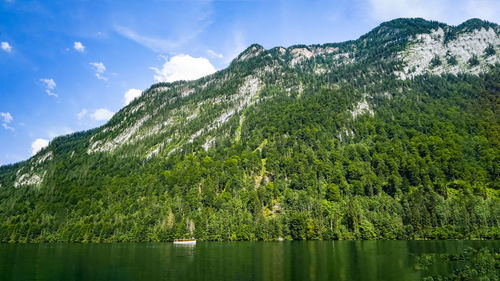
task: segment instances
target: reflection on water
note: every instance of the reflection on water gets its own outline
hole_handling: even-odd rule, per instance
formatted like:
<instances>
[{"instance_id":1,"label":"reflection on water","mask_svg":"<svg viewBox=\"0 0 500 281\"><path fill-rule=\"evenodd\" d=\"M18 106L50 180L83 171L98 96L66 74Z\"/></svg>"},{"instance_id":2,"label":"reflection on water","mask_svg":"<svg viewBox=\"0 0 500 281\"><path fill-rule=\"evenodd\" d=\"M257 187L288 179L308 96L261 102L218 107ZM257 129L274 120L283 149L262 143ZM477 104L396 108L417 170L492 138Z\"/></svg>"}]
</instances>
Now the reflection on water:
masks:
<instances>
[{"instance_id":1,"label":"reflection on water","mask_svg":"<svg viewBox=\"0 0 500 281\"><path fill-rule=\"evenodd\" d=\"M178 245L180 244L174 244L172 248L168 247L166 247L172 250L170 255L174 260L175 263L175 259L183 259L183 263L187 263L188 266L192 266L193 261L194 263L195 251L196 245L190 244L184 244Z\"/></svg>"},{"instance_id":2,"label":"reflection on water","mask_svg":"<svg viewBox=\"0 0 500 281\"><path fill-rule=\"evenodd\" d=\"M0 243L0 280L369 280L420 280L422 274L428 273L414 270L414 258L423 253L458 253L468 246L496 248L500 247L500 241L304 241L302 242L200 242L196 245L174 245L170 243L130 244L22 244L13 245ZM446 273L453 269L434 265L431 272Z\"/></svg>"}]
</instances>

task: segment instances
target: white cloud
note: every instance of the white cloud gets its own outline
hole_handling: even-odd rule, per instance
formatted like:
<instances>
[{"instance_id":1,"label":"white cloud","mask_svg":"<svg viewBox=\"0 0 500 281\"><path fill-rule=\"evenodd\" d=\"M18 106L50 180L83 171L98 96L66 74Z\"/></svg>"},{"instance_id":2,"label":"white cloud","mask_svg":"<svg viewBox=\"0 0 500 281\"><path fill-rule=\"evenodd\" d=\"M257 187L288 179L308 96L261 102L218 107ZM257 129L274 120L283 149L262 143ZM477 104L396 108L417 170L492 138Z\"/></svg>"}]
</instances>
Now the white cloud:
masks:
<instances>
[{"instance_id":1,"label":"white cloud","mask_svg":"<svg viewBox=\"0 0 500 281\"><path fill-rule=\"evenodd\" d=\"M2 50L3 50L8 53L10 53L12 50L12 48L8 42L1 42L1 46Z\"/></svg>"},{"instance_id":2,"label":"white cloud","mask_svg":"<svg viewBox=\"0 0 500 281\"><path fill-rule=\"evenodd\" d=\"M131 102L136 98L142 95L142 91L138 89L132 89L134 88L130 89L124 94L124 104L125 106L129 104Z\"/></svg>"},{"instance_id":3,"label":"white cloud","mask_svg":"<svg viewBox=\"0 0 500 281\"><path fill-rule=\"evenodd\" d=\"M46 88L45 92L50 96L58 97L58 95L52 91L55 89L56 85L55 81L51 78L44 78L39 80L44 83Z\"/></svg>"},{"instance_id":4,"label":"white cloud","mask_svg":"<svg viewBox=\"0 0 500 281\"><path fill-rule=\"evenodd\" d=\"M83 53L85 50L85 46L80 42L76 41L75 43L74 41L74 49L79 52Z\"/></svg>"},{"instance_id":5,"label":"white cloud","mask_svg":"<svg viewBox=\"0 0 500 281\"><path fill-rule=\"evenodd\" d=\"M500 5L498 5L498 0L367 0L368 3L367 8L373 18L384 21L402 17L421 17L430 20L436 20L450 24L459 24L466 20L474 17L497 22L500 20Z\"/></svg>"},{"instance_id":6,"label":"white cloud","mask_svg":"<svg viewBox=\"0 0 500 281\"><path fill-rule=\"evenodd\" d=\"M6 130L9 130L14 131L14 128L9 126L7 123L2 123L2 127Z\"/></svg>"},{"instance_id":7,"label":"white cloud","mask_svg":"<svg viewBox=\"0 0 500 281\"><path fill-rule=\"evenodd\" d=\"M115 31L116 31L123 36L136 42L156 52L166 52L183 44L187 40L181 40L178 42L167 40L166 39L150 37L141 35L130 29L126 27L120 26L115 26Z\"/></svg>"},{"instance_id":8,"label":"white cloud","mask_svg":"<svg viewBox=\"0 0 500 281\"><path fill-rule=\"evenodd\" d=\"M179 80L194 80L210 74L214 73L216 70L209 60L203 57L195 58L188 55L180 54L181 55L174 56L169 59L165 57L165 62L161 68L151 67L151 69L155 71L154 79L158 82L171 82Z\"/></svg>"},{"instance_id":9,"label":"white cloud","mask_svg":"<svg viewBox=\"0 0 500 281\"><path fill-rule=\"evenodd\" d=\"M114 113L104 108L99 108L101 109L97 109L91 116L91 118L97 121L106 121L110 119L111 119L114 114Z\"/></svg>"},{"instance_id":10,"label":"white cloud","mask_svg":"<svg viewBox=\"0 0 500 281\"><path fill-rule=\"evenodd\" d=\"M12 115L8 112L4 113L5 112L0 112L0 116L3 120L4 123L9 123L13 121L13 119Z\"/></svg>"},{"instance_id":11,"label":"white cloud","mask_svg":"<svg viewBox=\"0 0 500 281\"><path fill-rule=\"evenodd\" d=\"M211 1L197 1L196 5L192 5L184 11L182 18L177 23L175 28L162 33L162 36L165 34L169 34L169 38L155 36L145 35L130 28L116 24L113 27L114 31L127 38L158 53L170 53L181 48L198 36L207 27L212 23L211 16L212 14Z\"/></svg>"},{"instance_id":12,"label":"white cloud","mask_svg":"<svg viewBox=\"0 0 500 281\"><path fill-rule=\"evenodd\" d=\"M108 81L108 78L104 76L103 75L106 70L106 69L105 65L101 62L92 62L88 64L92 65L95 69L96 73L96 77L100 80Z\"/></svg>"},{"instance_id":13,"label":"white cloud","mask_svg":"<svg viewBox=\"0 0 500 281\"><path fill-rule=\"evenodd\" d=\"M210 49L206 51L208 52L207 53L213 58L223 58L223 54L217 53L214 51Z\"/></svg>"},{"instance_id":14,"label":"white cloud","mask_svg":"<svg viewBox=\"0 0 500 281\"><path fill-rule=\"evenodd\" d=\"M46 84L47 89L53 90L54 88L55 90L56 85L55 81L51 78L50 79L46 78L42 79L40 79L42 82Z\"/></svg>"},{"instance_id":15,"label":"white cloud","mask_svg":"<svg viewBox=\"0 0 500 281\"><path fill-rule=\"evenodd\" d=\"M49 141L45 139L37 138L31 145L32 151L32 155L34 155L44 148L48 146L49 145Z\"/></svg>"},{"instance_id":16,"label":"white cloud","mask_svg":"<svg viewBox=\"0 0 500 281\"><path fill-rule=\"evenodd\" d=\"M83 108L77 115L78 120L81 120L87 113L87 109Z\"/></svg>"},{"instance_id":17,"label":"white cloud","mask_svg":"<svg viewBox=\"0 0 500 281\"><path fill-rule=\"evenodd\" d=\"M12 115L8 112L0 112L0 119L4 119L2 121L2 126L5 130L9 130L14 131L14 128L8 125L10 123L14 120L13 119Z\"/></svg>"}]
</instances>

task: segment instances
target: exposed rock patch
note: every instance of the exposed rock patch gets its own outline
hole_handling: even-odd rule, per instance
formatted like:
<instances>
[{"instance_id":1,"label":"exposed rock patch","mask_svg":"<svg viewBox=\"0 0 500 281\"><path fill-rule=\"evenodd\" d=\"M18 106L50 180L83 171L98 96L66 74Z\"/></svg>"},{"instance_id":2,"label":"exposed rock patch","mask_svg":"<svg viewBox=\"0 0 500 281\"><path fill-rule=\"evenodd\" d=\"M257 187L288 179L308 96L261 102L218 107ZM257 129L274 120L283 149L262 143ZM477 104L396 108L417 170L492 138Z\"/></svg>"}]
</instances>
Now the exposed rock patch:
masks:
<instances>
[{"instance_id":1,"label":"exposed rock patch","mask_svg":"<svg viewBox=\"0 0 500 281\"><path fill-rule=\"evenodd\" d=\"M459 33L455 39L446 42L445 37L445 32L441 27L428 34L418 34L411 40L407 49L397 55L405 64L402 71L395 72L396 76L403 80L427 73L439 75L445 73L460 74L458 73L478 74L487 70L488 66L500 62L500 57L498 49L500 42L500 36L494 29L490 28L486 29L482 28L471 32ZM484 50L491 45L497 50L496 54L489 56L485 56ZM471 65L470 61L472 57L476 57L479 62L477 65Z\"/></svg>"}]
</instances>

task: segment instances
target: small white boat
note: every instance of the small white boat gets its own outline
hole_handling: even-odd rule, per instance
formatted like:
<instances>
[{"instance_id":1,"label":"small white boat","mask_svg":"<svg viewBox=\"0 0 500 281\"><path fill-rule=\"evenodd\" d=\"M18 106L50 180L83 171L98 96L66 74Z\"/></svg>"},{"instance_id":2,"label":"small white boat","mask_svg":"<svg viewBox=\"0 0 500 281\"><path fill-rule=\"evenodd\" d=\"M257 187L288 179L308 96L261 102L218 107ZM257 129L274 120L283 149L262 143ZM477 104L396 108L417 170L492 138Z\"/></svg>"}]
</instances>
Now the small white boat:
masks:
<instances>
[{"instance_id":1,"label":"small white boat","mask_svg":"<svg viewBox=\"0 0 500 281\"><path fill-rule=\"evenodd\" d=\"M196 239L192 238L188 239L175 239L173 243L173 244L178 245L195 245L196 243Z\"/></svg>"}]
</instances>

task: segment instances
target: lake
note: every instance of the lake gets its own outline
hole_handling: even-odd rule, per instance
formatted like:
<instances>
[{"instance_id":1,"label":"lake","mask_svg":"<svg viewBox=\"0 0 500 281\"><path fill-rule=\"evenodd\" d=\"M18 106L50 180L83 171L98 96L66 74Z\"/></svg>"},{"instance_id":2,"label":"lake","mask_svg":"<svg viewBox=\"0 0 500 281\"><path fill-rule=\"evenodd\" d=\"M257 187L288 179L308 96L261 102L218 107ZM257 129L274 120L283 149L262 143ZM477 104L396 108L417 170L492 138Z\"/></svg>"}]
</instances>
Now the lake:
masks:
<instances>
[{"instance_id":1,"label":"lake","mask_svg":"<svg viewBox=\"0 0 500 281\"><path fill-rule=\"evenodd\" d=\"M0 280L54 280L192 280L351 280L420 280L423 274L448 272L453 269L437 265L425 271L419 271L414 268L415 256L425 253L457 253L468 247L478 247L500 248L500 241L300 241L289 241L285 242L199 242L195 247L183 246L175 246L171 243L113 244L0 244Z\"/></svg>"}]
</instances>

